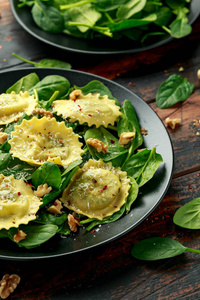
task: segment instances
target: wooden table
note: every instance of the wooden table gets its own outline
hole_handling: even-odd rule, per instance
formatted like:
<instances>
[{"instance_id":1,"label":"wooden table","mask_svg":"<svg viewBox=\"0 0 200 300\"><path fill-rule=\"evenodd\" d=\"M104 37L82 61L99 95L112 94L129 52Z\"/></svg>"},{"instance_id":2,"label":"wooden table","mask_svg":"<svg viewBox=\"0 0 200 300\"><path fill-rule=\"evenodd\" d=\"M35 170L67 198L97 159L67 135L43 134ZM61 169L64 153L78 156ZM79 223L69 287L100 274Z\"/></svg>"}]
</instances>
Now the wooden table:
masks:
<instances>
[{"instance_id":1,"label":"wooden table","mask_svg":"<svg viewBox=\"0 0 200 300\"><path fill-rule=\"evenodd\" d=\"M71 63L73 68L100 75L115 81L133 92L146 101L151 106L164 122L166 117L181 117L182 125L176 130L167 129L172 140L175 154L175 164L172 182L166 195L154 212L136 228L124 236L108 244L78 254L51 260L38 261L1 261L0 278L5 274L18 274L21 278L21 282L10 298L15 299L88 299L124 299L200 299L200 257L196 254L186 253L174 258L153 262L145 262L134 259L131 255L131 249L135 242L154 236L166 236L177 240L190 248L200 248L200 230L186 230L174 225L172 216L179 207L193 199L200 196L200 135L200 124L194 125L194 120L200 120L200 83L196 73L200 66L200 17L194 22L192 34L184 39L173 41L168 44L149 51L136 54L123 55L116 57L104 57L90 63L73 57L67 53L60 53L32 37L21 28L13 17L8 0L0 0L1 17L0 22L0 70L8 70L13 67L27 67L28 65L11 56L13 51L25 58L36 61L45 57L62 59ZM155 97L158 88L162 81L174 73L182 75L195 85L194 92L186 101L171 108L162 110L156 106ZM184 68L182 73L180 67Z\"/></svg>"}]
</instances>

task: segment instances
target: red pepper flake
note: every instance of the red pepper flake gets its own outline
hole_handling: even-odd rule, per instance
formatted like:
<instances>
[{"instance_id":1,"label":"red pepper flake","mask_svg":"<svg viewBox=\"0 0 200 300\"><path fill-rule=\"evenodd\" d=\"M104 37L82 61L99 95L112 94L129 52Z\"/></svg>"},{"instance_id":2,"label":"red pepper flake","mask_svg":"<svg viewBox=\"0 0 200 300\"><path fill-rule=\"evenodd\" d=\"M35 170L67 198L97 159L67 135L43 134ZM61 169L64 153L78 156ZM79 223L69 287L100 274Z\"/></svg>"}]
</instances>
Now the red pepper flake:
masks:
<instances>
[{"instance_id":1,"label":"red pepper flake","mask_svg":"<svg viewBox=\"0 0 200 300\"><path fill-rule=\"evenodd\" d=\"M90 117L92 117L92 115L90 114L87 115Z\"/></svg>"},{"instance_id":2,"label":"red pepper flake","mask_svg":"<svg viewBox=\"0 0 200 300\"><path fill-rule=\"evenodd\" d=\"M90 188L88 189L91 191L94 189Z\"/></svg>"},{"instance_id":3,"label":"red pepper flake","mask_svg":"<svg viewBox=\"0 0 200 300\"><path fill-rule=\"evenodd\" d=\"M200 177L200 173L196 175L198 176L199 177Z\"/></svg>"},{"instance_id":4,"label":"red pepper flake","mask_svg":"<svg viewBox=\"0 0 200 300\"><path fill-rule=\"evenodd\" d=\"M115 194L112 194L113 197L115 197Z\"/></svg>"},{"instance_id":5,"label":"red pepper flake","mask_svg":"<svg viewBox=\"0 0 200 300\"><path fill-rule=\"evenodd\" d=\"M18 196L22 195L20 194L22 193L18 192Z\"/></svg>"},{"instance_id":6,"label":"red pepper flake","mask_svg":"<svg viewBox=\"0 0 200 300\"><path fill-rule=\"evenodd\" d=\"M115 141L111 139L110 141L112 145L113 143L114 145Z\"/></svg>"},{"instance_id":7,"label":"red pepper flake","mask_svg":"<svg viewBox=\"0 0 200 300\"><path fill-rule=\"evenodd\" d=\"M26 137L29 138L29 135Z\"/></svg>"},{"instance_id":8,"label":"red pepper flake","mask_svg":"<svg viewBox=\"0 0 200 300\"><path fill-rule=\"evenodd\" d=\"M92 181L95 183L97 183L97 180L93 178Z\"/></svg>"},{"instance_id":9,"label":"red pepper flake","mask_svg":"<svg viewBox=\"0 0 200 300\"><path fill-rule=\"evenodd\" d=\"M133 86L134 88L135 84L131 82L130 82L129 82L128 86Z\"/></svg>"},{"instance_id":10,"label":"red pepper flake","mask_svg":"<svg viewBox=\"0 0 200 300\"><path fill-rule=\"evenodd\" d=\"M94 234L95 233L95 229L94 228L91 232L91 234Z\"/></svg>"},{"instance_id":11,"label":"red pepper flake","mask_svg":"<svg viewBox=\"0 0 200 300\"><path fill-rule=\"evenodd\" d=\"M97 112L99 112L99 109L96 109Z\"/></svg>"},{"instance_id":12,"label":"red pepper flake","mask_svg":"<svg viewBox=\"0 0 200 300\"><path fill-rule=\"evenodd\" d=\"M38 133L41 135L41 132Z\"/></svg>"},{"instance_id":13,"label":"red pepper flake","mask_svg":"<svg viewBox=\"0 0 200 300\"><path fill-rule=\"evenodd\" d=\"M192 189L192 185L190 184L188 185L189 189Z\"/></svg>"},{"instance_id":14,"label":"red pepper flake","mask_svg":"<svg viewBox=\"0 0 200 300\"><path fill-rule=\"evenodd\" d=\"M49 153L52 153L54 151L50 150Z\"/></svg>"},{"instance_id":15,"label":"red pepper flake","mask_svg":"<svg viewBox=\"0 0 200 300\"><path fill-rule=\"evenodd\" d=\"M107 189L107 185L106 184L103 188L103 190L106 190Z\"/></svg>"},{"instance_id":16,"label":"red pepper flake","mask_svg":"<svg viewBox=\"0 0 200 300\"><path fill-rule=\"evenodd\" d=\"M63 144L63 140L61 139L59 139L59 141L62 145Z\"/></svg>"}]
</instances>

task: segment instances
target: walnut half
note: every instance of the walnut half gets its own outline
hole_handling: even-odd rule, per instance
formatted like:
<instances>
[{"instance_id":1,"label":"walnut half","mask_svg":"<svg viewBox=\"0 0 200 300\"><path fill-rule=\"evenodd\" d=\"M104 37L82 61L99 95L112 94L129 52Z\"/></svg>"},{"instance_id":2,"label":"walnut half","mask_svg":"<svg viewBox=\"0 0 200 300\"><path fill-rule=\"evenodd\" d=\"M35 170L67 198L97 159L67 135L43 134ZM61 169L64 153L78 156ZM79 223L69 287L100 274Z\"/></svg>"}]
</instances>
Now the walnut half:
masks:
<instances>
[{"instance_id":1,"label":"walnut half","mask_svg":"<svg viewBox=\"0 0 200 300\"><path fill-rule=\"evenodd\" d=\"M5 274L0 282L0 296L3 300L4 299L8 298L11 293L15 290L21 279L18 275L14 274L10 275L9 274Z\"/></svg>"},{"instance_id":2,"label":"walnut half","mask_svg":"<svg viewBox=\"0 0 200 300\"><path fill-rule=\"evenodd\" d=\"M34 191L35 196L39 197L43 197L44 195L49 193L52 189L52 187L48 187L48 184L46 183L42 185L39 185L36 191Z\"/></svg>"},{"instance_id":3,"label":"walnut half","mask_svg":"<svg viewBox=\"0 0 200 300\"><path fill-rule=\"evenodd\" d=\"M174 129L181 124L181 119L179 118L173 118L173 119L168 117L168 118L165 119L165 122L166 126L172 128L170 129Z\"/></svg>"},{"instance_id":4,"label":"walnut half","mask_svg":"<svg viewBox=\"0 0 200 300\"><path fill-rule=\"evenodd\" d=\"M103 142L97 139L90 138L88 139L87 140L87 144L88 144L95 148L97 151L98 152L108 153L109 152L107 148L108 146L109 145L104 145Z\"/></svg>"},{"instance_id":5,"label":"walnut half","mask_svg":"<svg viewBox=\"0 0 200 300\"><path fill-rule=\"evenodd\" d=\"M72 213L74 214L68 214L68 223L69 227L72 232L76 232L77 230L77 225L80 225L80 221L79 218L76 217L76 213Z\"/></svg>"}]
</instances>

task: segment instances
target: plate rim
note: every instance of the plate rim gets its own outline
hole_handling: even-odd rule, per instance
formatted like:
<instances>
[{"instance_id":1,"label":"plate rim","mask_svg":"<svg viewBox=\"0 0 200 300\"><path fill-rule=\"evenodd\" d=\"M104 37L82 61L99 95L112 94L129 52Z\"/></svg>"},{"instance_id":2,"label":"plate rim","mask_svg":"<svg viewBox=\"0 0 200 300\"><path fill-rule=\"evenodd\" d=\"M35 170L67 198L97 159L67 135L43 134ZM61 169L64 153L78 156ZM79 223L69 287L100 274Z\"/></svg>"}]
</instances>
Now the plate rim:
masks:
<instances>
[{"instance_id":1,"label":"plate rim","mask_svg":"<svg viewBox=\"0 0 200 300\"><path fill-rule=\"evenodd\" d=\"M72 48L57 44L47 39L37 35L36 33L29 29L25 23L21 20L15 8L14 3L15 0L9 0L12 13L17 21L25 31L29 33L30 35L44 43L56 48L73 53L78 54L82 54L87 55L85 54L96 55L111 55L128 54L141 52L150 50L158 47L168 43L176 39L170 36L167 38L161 41L155 43L148 46L130 49L124 50L108 51L94 51L77 49L72 47ZM194 13L194 15L189 22L191 26L198 17L200 12L200 1L198 0L192 0L191 5L199 5L198 10L192 11L191 9L191 11L188 16L189 16ZM45 34L47 34L51 35L51 33L45 32ZM37 28L42 32L43 32L39 27ZM72 37L78 40L79 38ZM36 27L38 26L35 23ZM67 34L66 37L67 39Z\"/></svg>"},{"instance_id":2,"label":"plate rim","mask_svg":"<svg viewBox=\"0 0 200 300\"><path fill-rule=\"evenodd\" d=\"M158 119L162 125L168 138L168 142L170 146L171 154L170 152L171 161L167 184L166 184L161 196L147 212L131 226L127 228L123 231L112 237L110 237L105 240L93 245L90 245L86 247L69 252L65 253L54 254L50 254L42 256L37 256L36 254L32 256L17 256L17 257L9 255L9 256L0 253L0 260L10 260L21 261L40 260L56 258L70 255L78 253L104 245L116 240L125 235L135 228L140 224L153 212L163 199L167 192L171 183L172 178L174 169L174 153L173 144L170 136L161 119L153 109L141 98L134 93L129 90L125 87L116 82L114 82L106 78L96 75L82 71L74 70L68 70L56 68L41 68L30 67L26 68L15 68L7 70L0 71L0 78L4 73L17 72L24 72L24 71L29 73L33 72L37 73L37 70L46 71L50 70L56 74L57 71L62 73L66 73L66 79L67 77L67 73L82 74L87 77L88 76L100 81L103 81L104 85L105 82L117 87L120 89L128 91L132 96L137 98L150 108L153 113ZM24 73L21 77L25 76ZM38 249L39 247L32 249Z\"/></svg>"}]
</instances>

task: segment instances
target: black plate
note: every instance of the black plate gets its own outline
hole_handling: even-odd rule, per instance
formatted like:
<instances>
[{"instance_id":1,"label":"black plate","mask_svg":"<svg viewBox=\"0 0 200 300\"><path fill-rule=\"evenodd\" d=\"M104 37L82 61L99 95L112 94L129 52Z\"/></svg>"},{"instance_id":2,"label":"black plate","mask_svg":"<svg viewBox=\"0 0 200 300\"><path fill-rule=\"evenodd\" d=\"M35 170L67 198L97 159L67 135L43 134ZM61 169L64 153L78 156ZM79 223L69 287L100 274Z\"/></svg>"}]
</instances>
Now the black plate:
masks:
<instances>
[{"instance_id":1,"label":"black plate","mask_svg":"<svg viewBox=\"0 0 200 300\"><path fill-rule=\"evenodd\" d=\"M50 45L61 49L78 53L87 54L118 54L133 53L151 49L159 46L169 42L173 39L168 37L158 42L143 47L139 47L135 48L130 40L122 43L119 41L115 41L111 39L106 39L106 43L101 41L95 40L87 40L73 37L62 33L58 34L54 34L42 31L33 21L30 9L27 7L22 8L18 8L17 6L19 2L18 0L10 0L11 8L15 18L22 27L30 34L41 41ZM200 0L191 0L190 12L188 16L189 22L191 25L198 16L200 11Z\"/></svg>"},{"instance_id":2,"label":"black plate","mask_svg":"<svg viewBox=\"0 0 200 300\"><path fill-rule=\"evenodd\" d=\"M36 72L41 79L47 75L57 74L66 77L70 81L71 85L83 86L95 79L100 81L109 88L113 95L122 102L125 99L129 99L132 103L136 111L139 120L140 126L148 130L148 135L144 136L144 147L151 148L157 146L157 152L163 156L163 161L154 176L142 189L129 214L126 215L114 223L106 224L96 228L95 233L86 232L85 228L80 228L79 232L64 238L56 237L53 238L45 244L37 248L28 250L19 247L6 239L1 240L0 253L0 259L7 259L23 260L32 259L37 259L55 257L71 254L109 242L125 234L140 224L157 206L163 198L169 186L171 179L173 167L173 151L171 141L165 127L160 119L150 106L137 96L122 86L116 83L101 77L82 72L72 70L35 68L29 68L25 69L20 69L4 72L0 72L0 93L3 92L20 78L32 72Z\"/></svg>"}]
</instances>

